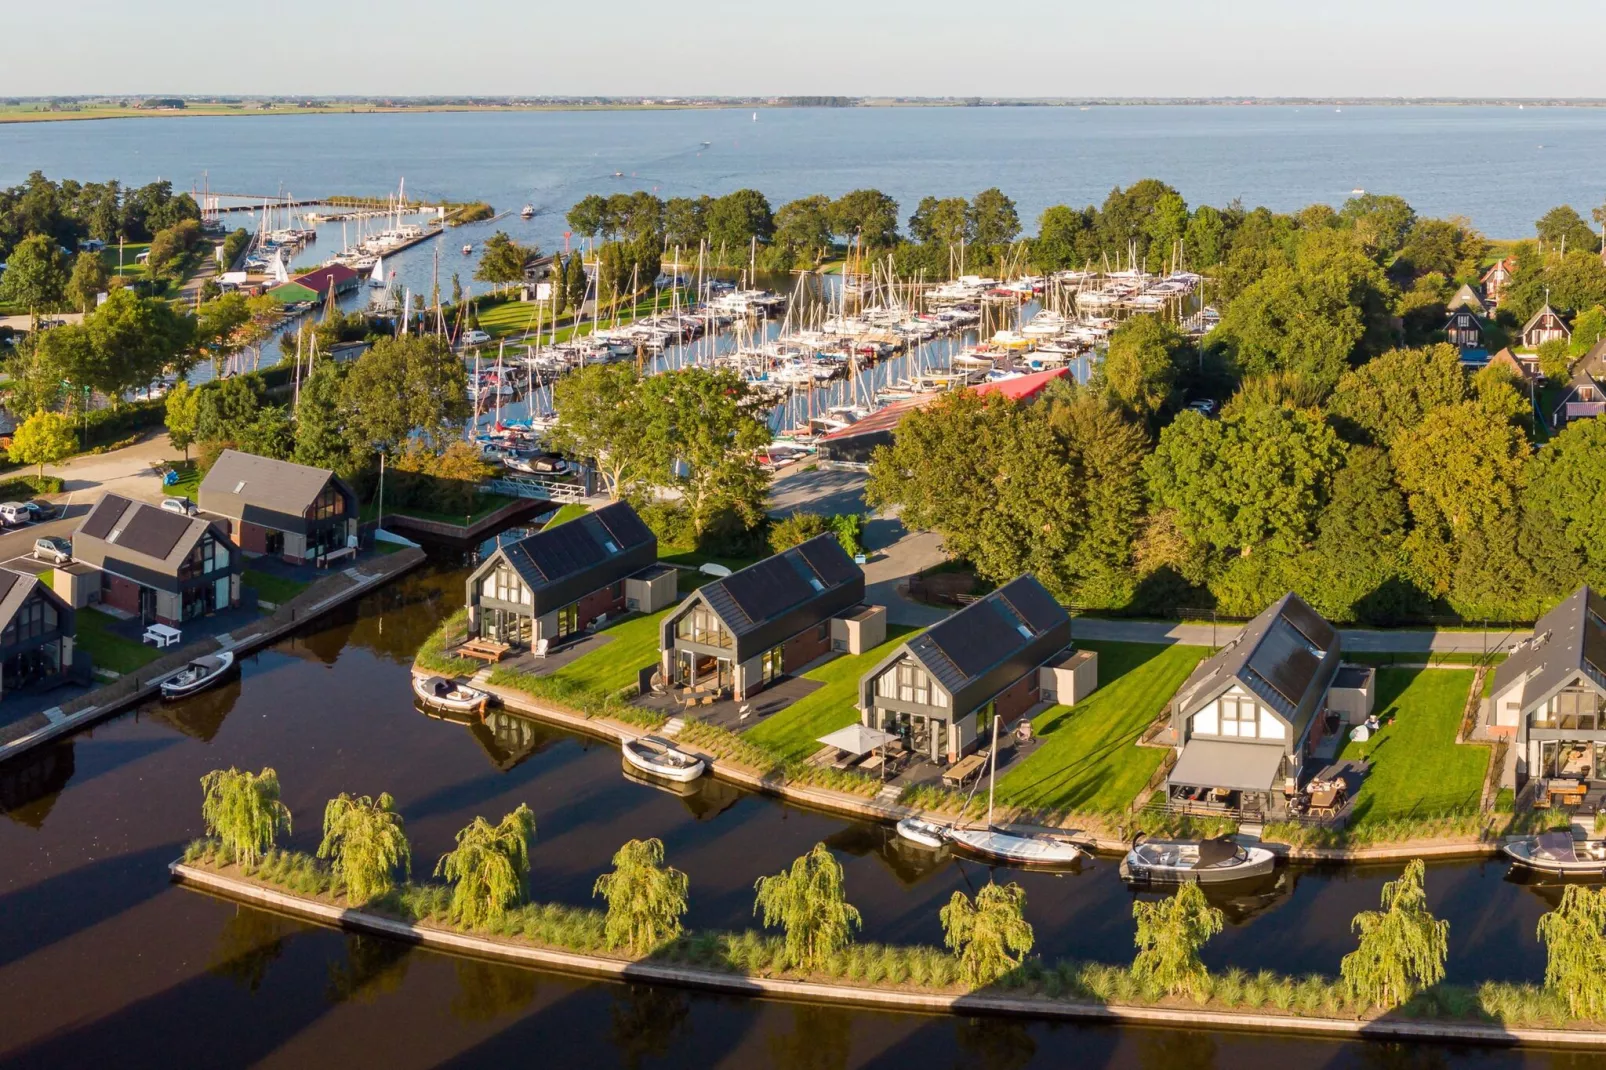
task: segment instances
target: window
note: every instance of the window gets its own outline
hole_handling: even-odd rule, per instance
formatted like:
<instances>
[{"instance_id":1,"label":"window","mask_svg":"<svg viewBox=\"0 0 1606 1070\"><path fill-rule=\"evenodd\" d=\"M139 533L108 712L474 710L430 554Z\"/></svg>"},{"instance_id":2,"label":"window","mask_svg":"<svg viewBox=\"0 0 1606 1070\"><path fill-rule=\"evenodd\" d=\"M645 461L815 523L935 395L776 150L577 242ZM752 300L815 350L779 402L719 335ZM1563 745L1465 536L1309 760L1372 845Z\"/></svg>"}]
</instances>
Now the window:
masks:
<instances>
[{"instance_id":1,"label":"window","mask_svg":"<svg viewBox=\"0 0 1606 1070\"><path fill-rule=\"evenodd\" d=\"M732 647L732 639L717 616L705 606L699 604L683 615L677 620L675 633L678 638L704 645L726 648Z\"/></svg>"},{"instance_id":2,"label":"window","mask_svg":"<svg viewBox=\"0 0 1606 1070\"><path fill-rule=\"evenodd\" d=\"M922 666L909 660L905 660L890 668L879 677L876 684L877 695L915 704L943 707L947 707L947 695L934 685L929 675Z\"/></svg>"},{"instance_id":3,"label":"window","mask_svg":"<svg viewBox=\"0 0 1606 1070\"><path fill-rule=\"evenodd\" d=\"M824 621L818 627L816 637L819 641L824 642L828 641L829 637L830 625L830 621Z\"/></svg>"},{"instance_id":4,"label":"window","mask_svg":"<svg viewBox=\"0 0 1606 1070\"><path fill-rule=\"evenodd\" d=\"M230 562L229 548L209 532L200 539L180 566L178 575L182 579L190 578L228 569Z\"/></svg>"},{"instance_id":5,"label":"window","mask_svg":"<svg viewBox=\"0 0 1606 1070\"><path fill-rule=\"evenodd\" d=\"M611 598L616 601L624 597L625 584L622 580L613 584L610 589Z\"/></svg>"},{"instance_id":6,"label":"window","mask_svg":"<svg viewBox=\"0 0 1606 1070\"><path fill-rule=\"evenodd\" d=\"M516 604L530 604L529 596L518 574L504 563L499 563L489 576L480 583L483 596L500 601Z\"/></svg>"},{"instance_id":7,"label":"window","mask_svg":"<svg viewBox=\"0 0 1606 1070\"><path fill-rule=\"evenodd\" d=\"M345 499L331 481L324 489L308 511L308 518L315 521L343 516L345 512Z\"/></svg>"},{"instance_id":8,"label":"window","mask_svg":"<svg viewBox=\"0 0 1606 1070\"><path fill-rule=\"evenodd\" d=\"M1221 717L1220 734L1224 736L1233 736L1245 738L1253 738L1257 736L1257 725L1258 713L1256 705L1252 699L1224 695L1219 701Z\"/></svg>"},{"instance_id":9,"label":"window","mask_svg":"<svg viewBox=\"0 0 1606 1070\"><path fill-rule=\"evenodd\" d=\"M55 606L42 597L33 597L22 606L0 634L0 645L7 646L26 642L55 631L58 625L58 615Z\"/></svg>"},{"instance_id":10,"label":"window","mask_svg":"<svg viewBox=\"0 0 1606 1070\"><path fill-rule=\"evenodd\" d=\"M557 634L560 639L575 634L580 630L579 623L578 607L577 603L572 603L558 610L557 623Z\"/></svg>"}]
</instances>

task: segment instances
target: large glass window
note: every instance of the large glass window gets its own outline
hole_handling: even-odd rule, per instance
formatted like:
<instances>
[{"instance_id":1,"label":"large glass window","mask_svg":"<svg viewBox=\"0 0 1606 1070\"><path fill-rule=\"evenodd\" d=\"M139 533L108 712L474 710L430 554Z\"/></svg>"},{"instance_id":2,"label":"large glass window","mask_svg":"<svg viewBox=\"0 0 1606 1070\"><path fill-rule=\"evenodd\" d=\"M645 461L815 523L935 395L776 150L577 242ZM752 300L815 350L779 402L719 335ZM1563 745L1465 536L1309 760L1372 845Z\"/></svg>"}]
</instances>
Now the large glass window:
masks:
<instances>
[{"instance_id":1,"label":"large glass window","mask_svg":"<svg viewBox=\"0 0 1606 1070\"><path fill-rule=\"evenodd\" d=\"M327 485L313 505L308 509L308 518L315 521L329 519L344 515L345 509L345 500L332 483Z\"/></svg>"},{"instance_id":2,"label":"large glass window","mask_svg":"<svg viewBox=\"0 0 1606 1070\"><path fill-rule=\"evenodd\" d=\"M572 603L558 610L557 625L557 634L560 639L574 634L579 631L578 603Z\"/></svg>"},{"instance_id":3,"label":"large glass window","mask_svg":"<svg viewBox=\"0 0 1606 1070\"><path fill-rule=\"evenodd\" d=\"M703 605L697 605L677 620L675 633L677 637L695 643L729 649L733 644L732 637L715 614Z\"/></svg>"},{"instance_id":4,"label":"large glass window","mask_svg":"<svg viewBox=\"0 0 1606 1070\"><path fill-rule=\"evenodd\" d=\"M935 686L926 670L917 663L905 660L890 668L877 679L877 694L886 698L893 698L900 701L939 707L947 707L947 696L941 689Z\"/></svg>"},{"instance_id":5,"label":"large glass window","mask_svg":"<svg viewBox=\"0 0 1606 1070\"><path fill-rule=\"evenodd\" d=\"M1256 705L1252 699L1233 696L1224 696L1219 701L1221 719L1220 734L1224 736L1232 736L1252 738L1257 736L1257 725L1258 713Z\"/></svg>"},{"instance_id":6,"label":"large glass window","mask_svg":"<svg viewBox=\"0 0 1606 1070\"><path fill-rule=\"evenodd\" d=\"M196 544L180 567L179 578L190 578L228 569L230 562L230 555L228 547L210 533L206 533Z\"/></svg>"},{"instance_id":7,"label":"large glass window","mask_svg":"<svg viewBox=\"0 0 1606 1070\"><path fill-rule=\"evenodd\" d=\"M55 631L58 625L58 615L55 606L41 597L34 597L24 604L0 634L0 645L9 646L31 640Z\"/></svg>"},{"instance_id":8,"label":"large glass window","mask_svg":"<svg viewBox=\"0 0 1606 1070\"><path fill-rule=\"evenodd\" d=\"M505 564L499 564L482 582L482 592L484 596L508 603L530 605L529 594L517 573Z\"/></svg>"}]
</instances>

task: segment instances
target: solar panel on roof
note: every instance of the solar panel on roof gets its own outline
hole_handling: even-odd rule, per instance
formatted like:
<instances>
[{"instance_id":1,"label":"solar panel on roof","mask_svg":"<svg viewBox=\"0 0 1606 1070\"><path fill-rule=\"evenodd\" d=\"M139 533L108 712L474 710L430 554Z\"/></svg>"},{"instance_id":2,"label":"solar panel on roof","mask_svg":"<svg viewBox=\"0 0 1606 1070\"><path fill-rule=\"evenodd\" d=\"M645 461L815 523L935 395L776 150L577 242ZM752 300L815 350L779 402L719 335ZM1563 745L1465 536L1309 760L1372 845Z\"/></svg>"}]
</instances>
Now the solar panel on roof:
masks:
<instances>
[{"instance_id":1,"label":"solar panel on roof","mask_svg":"<svg viewBox=\"0 0 1606 1070\"><path fill-rule=\"evenodd\" d=\"M117 542L118 546L158 559L165 559L190 528L193 518L141 504L132 514L124 525Z\"/></svg>"},{"instance_id":2,"label":"solar panel on roof","mask_svg":"<svg viewBox=\"0 0 1606 1070\"><path fill-rule=\"evenodd\" d=\"M993 595L975 603L928 630L927 637L969 679L974 679L1024 646L1025 642Z\"/></svg>"},{"instance_id":3,"label":"solar panel on roof","mask_svg":"<svg viewBox=\"0 0 1606 1070\"><path fill-rule=\"evenodd\" d=\"M627 503L616 503L605 507L592 515L614 538L620 547L627 548L641 545L651 540L653 536L651 531Z\"/></svg>"},{"instance_id":4,"label":"solar panel on roof","mask_svg":"<svg viewBox=\"0 0 1606 1070\"><path fill-rule=\"evenodd\" d=\"M546 530L531 537L520 544L525 553L549 581L576 573L599 563L609 555L599 543L597 534L584 522L587 518L581 518L575 522Z\"/></svg>"},{"instance_id":5,"label":"solar panel on roof","mask_svg":"<svg viewBox=\"0 0 1606 1070\"><path fill-rule=\"evenodd\" d=\"M1331 626L1302 601L1296 597L1288 600L1284 607L1282 614L1293 626L1315 645L1324 651L1332 650L1335 633Z\"/></svg>"},{"instance_id":6,"label":"solar panel on roof","mask_svg":"<svg viewBox=\"0 0 1606 1070\"><path fill-rule=\"evenodd\" d=\"M3 601L18 581L23 578L18 573L7 570L0 570L0 601Z\"/></svg>"},{"instance_id":7,"label":"solar panel on roof","mask_svg":"<svg viewBox=\"0 0 1606 1070\"><path fill-rule=\"evenodd\" d=\"M112 531L123 514L133 503L128 500L108 495L97 505L80 530L85 534L95 538L104 539Z\"/></svg>"},{"instance_id":8,"label":"solar panel on roof","mask_svg":"<svg viewBox=\"0 0 1606 1070\"><path fill-rule=\"evenodd\" d=\"M1030 626L1035 634L1041 634L1066 620L1069 615L1032 576L1021 576L1000 590L1000 594L1023 620Z\"/></svg>"},{"instance_id":9,"label":"solar panel on roof","mask_svg":"<svg viewBox=\"0 0 1606 1070\"><path fill-rule=\"evenodd\" d=\"M723 587L740 609L754 622L769 620L781 612L808 600L816 593L784 555L777 555L735 573L721 581Z\"/></svg>"},{"instance_id":10,"label":"solar panel on roof","mask_svg":"<svg viewBox=\"0 0 1606 1070\"><path fill-rule=\"evenodd\" d=\"M1298 705L1320 665L1319 659L1310 649L1302 635L1287 622L1279 620L1267 632L1248 663L1248 668L1262 677L1293 706Z\"/></svg>"},{"instance_id":11,"label":"solar panel on roof","mask_svg":"<svg viewBox=\"0 0 1606 1070\"><path fill-rule=\"evenodd\" d=\"M858 569L834 535L827 535L808 540L797 547L798 553L827 586L834 587L851 581L858 575Z\"/></svg>"}]
</instances>

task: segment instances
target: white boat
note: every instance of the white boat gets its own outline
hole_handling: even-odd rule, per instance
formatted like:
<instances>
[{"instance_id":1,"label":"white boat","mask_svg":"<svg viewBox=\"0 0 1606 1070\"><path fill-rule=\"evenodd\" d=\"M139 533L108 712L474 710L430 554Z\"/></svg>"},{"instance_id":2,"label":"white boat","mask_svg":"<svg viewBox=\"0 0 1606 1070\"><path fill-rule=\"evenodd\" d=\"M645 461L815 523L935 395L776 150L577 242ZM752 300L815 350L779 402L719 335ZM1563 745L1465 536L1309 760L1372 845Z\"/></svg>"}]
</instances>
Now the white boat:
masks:
<instances>
[{"instance_id":1,"label":"white boat","mask_svg":"<svg viewBox=\"0 0 1606 1070\"><path fill-rule=\"evenodd\" d=\"M159 685L163 698L179 698L195 693L219 681L234 664L234 654L230 651L221 651L215 654L204 655L191 660L185 667L162 679Z\"/></svg>"},{"instance_id":2,"label":"white boat","mask_svg":"<svg viewBox=\"0 0 1606 1070\"><path fill-rule=\"evenodd\" d=\"M951 828L945 833L951 842L990 860L1016 865L1037 866L1067 866L1075 863L1087 855L1087 851L1075 843L1048 832L1029 832L1007 826L987 826L979 828Z\"/></svg>"},{"instance_id":3,"label":"white boat","mask_svg":"<svg viewBox=\"0 0 1606 1070\"><path fill-rule=\"evenodd\" d=\"M521 218L528 220L534 216L535 210L534 206L530 204L525 204L520 212Z\"/></svg>"},{"instance_id":4,"label":"white boat","mask_svg":"<svg viewBox=\"0 0 1606 1070\"><path fill-rule=\"evenodd\" d=\"M373 264L373 268L369 280L369 286L375 288L383 288L386 283L386 276L382 257L376 257Z\"/></svg>"},{"instance_id":5,"label":"white boat","mask_svg":"<svg viewBox=\"0 0 1606 1070\"><path fill-rule=\"evenodd\" d=\"M914 816L909 816L899 821L896 826L896 832L903 839L931 849L939 849L947 843L947 831L944 827Z\"/></svg>"},{"instance_id":6,"label":"white boat","mask_svg":"<svg viewBox=\"0 0 1606 1070\"><path fill-rule=\"evenodd\" d=\"M622 750L625 761L635 768L650 775L681 783L692 781L702 775L706 768L704 760L680 750L667 740L652 735L624 741Z\"/></svg>"},{"instance_id":7,"label":"white boat","mask_svg":"<svg viewBox=\"0 0 1606 1070\"><path fill-rule=\"evenodd\" d=\"M473 245L466 242L462 248L463 255L470 255L473 250Z\"/></svg>"},{"instance_id":8,"label":"white boat","mask_svg":"<svg viewBox=\"0 0 1606 1070\"><path fill-rule=\"evenodd\" d=\"M1606 841L1575 841L1571 831L1556 831L1521 838L1504 844L1501 850L1517 864L1543 872L1562 875L1595 876L1606 875Z\"/></svg>"},{"instance_id":9,"label":"white boat","mask_svg":"<svg viewBox=\"0 0 1606 1070\"><path fill-rule=\"evenodd\" d=\"M1152 840L1139 837L1120 864L1120 873L1123 879L1136 884L1220 883L1267 875L1275 869L1275 854L1264 847L1242 845L1225 836L1206 840Z\"/></svg>"},{"instance_id":10,"label":"white boat","mask_svg":"<svg viewBox=\"0 0 1606 1070\"><path fill-rule=\"evenodd\" d=\"M437 676L428 677L414 676L412 683L415 694L423 704L439 709L459 713L483 713L490 697L487 693L460 683Z\"/></svg>"}]
</instances>

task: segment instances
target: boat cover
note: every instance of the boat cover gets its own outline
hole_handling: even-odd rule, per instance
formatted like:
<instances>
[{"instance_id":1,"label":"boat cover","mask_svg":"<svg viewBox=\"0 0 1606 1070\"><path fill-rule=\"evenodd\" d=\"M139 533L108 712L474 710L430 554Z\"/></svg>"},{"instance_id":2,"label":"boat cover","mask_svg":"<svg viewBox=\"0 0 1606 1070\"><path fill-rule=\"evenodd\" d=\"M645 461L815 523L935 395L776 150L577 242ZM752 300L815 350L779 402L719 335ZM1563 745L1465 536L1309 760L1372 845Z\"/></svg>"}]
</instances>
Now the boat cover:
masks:
<instances>
[{"instance_id":1,"label":"boat cover","mask_svg":"<svg viewBox=\"0 0 1606 1070\"><path fill-rule=\"evenodd\" d=\"M1238 844L1226 837L1203 840L1199 846L1197 867L1202 868L1217 865L1234 860L1239 852Z\"/></svg>"},{"instance_id":2,"label":"boat cover","mask_svg":"<svg viewBox=\"0 0 1606 1070\"><path fill-rule=\"evenodd\" d=\"M191 660L190 666L208 672L215 672L224 665L221 659L212 655L204 655Z\"/></svg>"},{"instance_id":3,"label":"boat cover","mask_svg":"<svg viewBox=\"0 0 1606 1070\"><path fill-rule=\"evenodd\" d=\"M424 684L425 688L431 693L437 696L446 696L454 689L451 682L441 677L430 677Z\"/></svg>"},{"instance_id":4,"label":"boat cover","mask_svg":"<svg viewBox=\"0 0 1606 1070\"><path fill-rule=\"evenodd\" d=\"M1577 861L1573 836L1570 831L1554 831L1540 834L1536 837L1533 855L1537 858L1559 862L1572 862Z\"/></svg>"},{"instance_id":5,"label":"boat cover","mask_svg":"<svg viewBox=\"0 0 1606 1070\"><path fill-rule=\"evenodd\" d=\"M1283 747L1252 743L1237 743L1196 738L1188 741L1179 760L1168 778L1168 783L1194 787L1265 792L1270 790L1278 778L1283 762Z\"/></svg>"}]
</instances>

